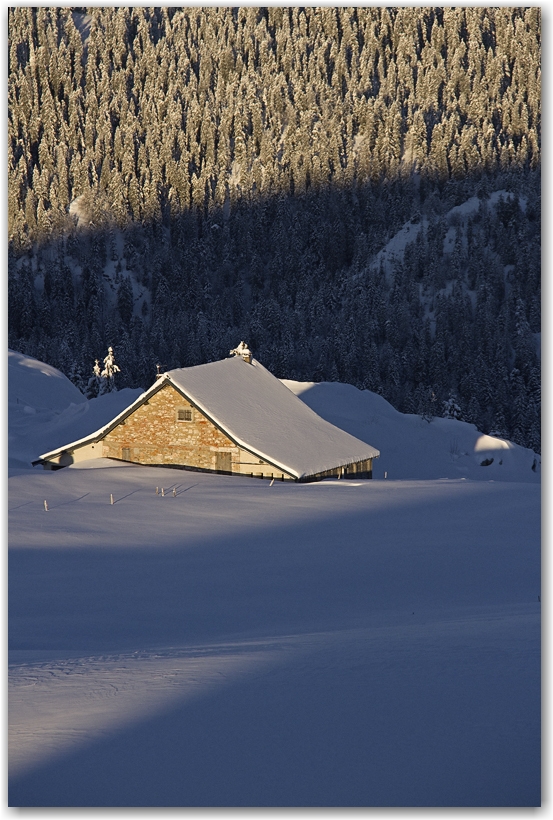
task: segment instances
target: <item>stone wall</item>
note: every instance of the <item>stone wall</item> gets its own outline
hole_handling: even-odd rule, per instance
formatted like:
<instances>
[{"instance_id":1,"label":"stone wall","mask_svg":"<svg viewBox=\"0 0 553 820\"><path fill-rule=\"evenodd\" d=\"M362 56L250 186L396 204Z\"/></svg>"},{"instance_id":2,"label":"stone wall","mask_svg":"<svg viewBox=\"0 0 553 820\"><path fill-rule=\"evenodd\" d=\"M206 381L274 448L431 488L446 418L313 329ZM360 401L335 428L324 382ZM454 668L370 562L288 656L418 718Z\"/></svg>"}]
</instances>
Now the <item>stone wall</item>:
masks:
<instances>
[{"instance_id":1,"label":"stone wall","mask_svg":"<svg viewBox=\"0 0 553 820\"><path fill-rule=\"evenodd\" d=\"M102 442L102 457L120 459L145 464L165 464L179 466L187 466L203 470L214 470L247 474L281 477L282 473L271 465L253 456L237 446L207 418L182 397L172 385L166 384L107 435Z\"/></svg>"}]
</instances>

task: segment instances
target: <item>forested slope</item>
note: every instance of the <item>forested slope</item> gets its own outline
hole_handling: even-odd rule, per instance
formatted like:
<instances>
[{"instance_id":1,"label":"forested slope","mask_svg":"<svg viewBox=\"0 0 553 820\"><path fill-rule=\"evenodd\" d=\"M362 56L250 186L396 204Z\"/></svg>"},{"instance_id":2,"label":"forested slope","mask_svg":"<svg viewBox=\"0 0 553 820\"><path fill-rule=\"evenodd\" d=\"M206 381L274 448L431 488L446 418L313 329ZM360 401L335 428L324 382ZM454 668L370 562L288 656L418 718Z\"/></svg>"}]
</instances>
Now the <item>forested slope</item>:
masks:
<instances>
[{"instance_id":1,"label":"forested slope","mask_svg":"<svg viewBox=\"0 0 553 820\"><path fill-rule=\"evenodd\" d=\"M168 368L219 358L244 337L257 357L280 377L346 381L380 392L401 410L441 414L443 401L455 394L465 419L539 450L539 364L536 341L540 328L540 9L495 8L431 9L78 8L12 8L9 17L9 276L10 346L54 364L84 387L94 361L112 343L122 369L120 385L150 384L157 362ZM375 264L378 253L409 222L414 239L390 266ZM478 196L475 208L455 208Z\"/></svg>"}]
</instances>

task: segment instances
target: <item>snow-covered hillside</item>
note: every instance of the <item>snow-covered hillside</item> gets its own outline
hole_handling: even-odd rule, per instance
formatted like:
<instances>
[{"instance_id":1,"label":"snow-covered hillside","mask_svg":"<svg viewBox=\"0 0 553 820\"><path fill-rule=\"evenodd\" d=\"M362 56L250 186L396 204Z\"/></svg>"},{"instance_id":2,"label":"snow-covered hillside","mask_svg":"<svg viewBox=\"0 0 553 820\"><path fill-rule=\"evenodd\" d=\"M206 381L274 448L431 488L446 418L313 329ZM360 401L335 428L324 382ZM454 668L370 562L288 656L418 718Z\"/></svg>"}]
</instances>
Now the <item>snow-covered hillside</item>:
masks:
<instances>
[{"instance_id":1,"label":"snow-covered hillside","mask_svg":"<svg viewBox=\"0 0 553 820\"><path fill-rule=\"evenodd\" d=\"M456 227L460 226L464 243L466 244L467 220L477 212L482 205L493 209L500 200L510 201L514 198L513 194L505 190L493 191L487 198L480 199L477 195L471 197L461 204L453 207L444 215L444 219L450 226L444 238L443 251L444 255L453 254L457 232ZM405 252L408 245L415 242L421 229L425 230L429 229L429 220L423 216L417 221L411 220L405 223L400 229L373 258L370 263L370 268L375 269L383 268L389 280L393 279L394 266L404 261ZM526 210L526 201L525 197L519 197L519 203L522 210Z\"/></svg>"},{"instance_id":2,"label":"snow-covered hillside","mask_svg":"<svg viewBox=\"0 0 553 820\"><path fill-rule=\"evenodd\" d=\"M8 350L8 442L9 474L31 468L31 462L42 453L80 438L104 425L136 399L142 390L125 389L89 400L56 368L19 353Z\"/></svg>"},{"instance_id":3,"label":"snow-covered hillside","mask_svg":"<svg viewBox=\"0 0 553 820\"><path fill-rule=\"evenodd\" d=\"M373 464L374 478L409 479L469 478L475 480L540 482L541 457L530 450L508 441L480 433L474 425L453 419L435 418L429 423L417 415L400 413L380 396L369 391L361 391L350 385L335 383L303 383L284 380L285 384L318 414L328 421L380 450L381 456Z\"/></svg>"},{"instance_id":4,"label":"snow-covered hillside","mask_svg":"<svg viewBox=\"0 0 553 820\"><path fill-rule=\"evenodd\" d=\"M529 451L509 446L493 450L494 464L480 468L479 433L469 425L401 415L378 396L339 384L287 384L321 415L383 451L374 481L329 480L305 485L146 467L100 460L52 472L29 467L28 459L50 447L55 436L68 441L114 416L124 391L86 403L57 371L15 354L10 357L10 456L13 460L9 488L9 798L10 806L264 807L537 806L540 802L540 489ZM450 443L455 428L459 453Z\"/></svg>"}]
</instances>

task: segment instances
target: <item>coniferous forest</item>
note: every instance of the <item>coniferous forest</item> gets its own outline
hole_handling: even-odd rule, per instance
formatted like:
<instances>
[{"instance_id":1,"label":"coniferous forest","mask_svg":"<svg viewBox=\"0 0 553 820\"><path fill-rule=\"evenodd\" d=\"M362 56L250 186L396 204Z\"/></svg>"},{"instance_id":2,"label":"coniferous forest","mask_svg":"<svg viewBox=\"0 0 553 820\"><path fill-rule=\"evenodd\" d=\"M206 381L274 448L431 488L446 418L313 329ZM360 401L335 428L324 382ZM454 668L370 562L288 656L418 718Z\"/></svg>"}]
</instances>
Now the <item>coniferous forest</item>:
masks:
<instances>
[{"instance_id":1,"label":"coniferous forest","mask_svg":"<svg viewBox=\"0 0 553 820\"><path fill-rule=\"evenodd\" d=\"M8 245L9 346L60 368L86 393L94 364L112 344L119 367L117 386L149 387L157 371L219 359L243 338L263 364L282 379L343 381L380 393L398 409L428 418L453 411L463 419L540 452L540 191L541 21L539 8L274 8L14 8L9 10Z\"/></svg>"}]
</instances>

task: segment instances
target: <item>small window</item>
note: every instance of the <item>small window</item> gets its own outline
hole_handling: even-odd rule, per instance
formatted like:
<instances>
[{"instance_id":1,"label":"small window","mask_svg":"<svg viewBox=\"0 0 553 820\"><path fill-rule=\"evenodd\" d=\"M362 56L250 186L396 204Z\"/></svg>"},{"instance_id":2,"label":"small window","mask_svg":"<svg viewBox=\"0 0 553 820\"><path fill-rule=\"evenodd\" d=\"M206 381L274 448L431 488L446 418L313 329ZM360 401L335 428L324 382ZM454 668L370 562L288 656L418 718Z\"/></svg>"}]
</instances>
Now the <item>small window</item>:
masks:
<instances>
[{"instance_id":1,"label":"small window","mask_svg":"<svg viewBox=\"0 0 553 820\"><path fill-rule=\"evenodd\" d=\"M189 421L187 422L193 421L193 410L190 406L186 408L179 408L177 411L177 421Z\"/></svg>"},{"instance_id":2,"label":"small window","mask_svg":"<svg viewBox=\"0 0 553 820\"><path fill-rule=\"evenodd\" d=\"M127 461L131 461L131 453L130 448L124 448L126 447L122 448L122 460Z\"/></svg>"}]
</instances>

